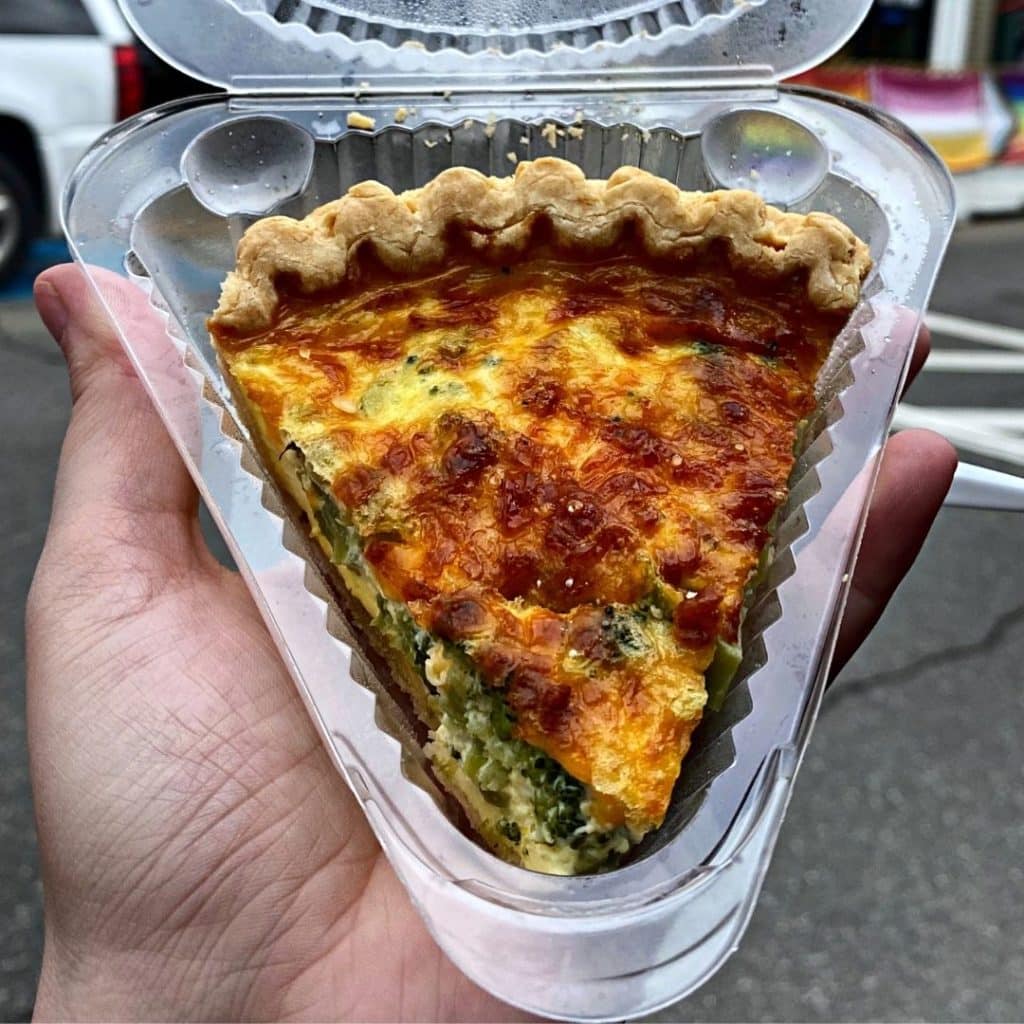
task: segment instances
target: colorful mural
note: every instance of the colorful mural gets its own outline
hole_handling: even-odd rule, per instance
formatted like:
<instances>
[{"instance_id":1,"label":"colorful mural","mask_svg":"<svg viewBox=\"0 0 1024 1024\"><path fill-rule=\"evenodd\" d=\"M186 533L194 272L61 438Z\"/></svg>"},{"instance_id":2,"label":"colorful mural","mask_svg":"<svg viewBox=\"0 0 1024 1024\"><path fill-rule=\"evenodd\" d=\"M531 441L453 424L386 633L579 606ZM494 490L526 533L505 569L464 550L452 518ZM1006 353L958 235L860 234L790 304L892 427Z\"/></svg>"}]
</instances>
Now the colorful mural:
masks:
<instances>
[{"instance_id":1,"label":"colorful mural","mask_svg":"<svg viewBox=\"0 0 1024 1024\"><path fill-rule=\"evenodd\" d=\"M1024 164L1024 72L988 72L972 71L941 73L910 67L876 65L848 67L839 66L818 68L791 80L792 84L801 84L835 91L872 104L901 120L924 137L943 158L954 173L965 173L1001 163Z\"/></svg>"}]
</instances>

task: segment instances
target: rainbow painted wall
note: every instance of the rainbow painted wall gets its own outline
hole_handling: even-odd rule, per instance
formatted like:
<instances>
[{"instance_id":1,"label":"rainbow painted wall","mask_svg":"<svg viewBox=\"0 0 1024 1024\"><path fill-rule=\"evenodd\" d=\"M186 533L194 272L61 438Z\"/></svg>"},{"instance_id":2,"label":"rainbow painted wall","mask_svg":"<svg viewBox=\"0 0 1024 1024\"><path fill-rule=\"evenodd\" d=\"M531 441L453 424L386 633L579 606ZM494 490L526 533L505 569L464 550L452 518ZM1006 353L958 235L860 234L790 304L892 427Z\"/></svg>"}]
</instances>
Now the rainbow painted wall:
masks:
<instances>
[{"instance_id":1,"label":"rainbow painted wall","mask_svg":"<svg viewBox=\"0 0 1024 1024\"><path fill-rule=\"evenodd\" d=\"M790 80L790 84L801 84L835 91L872 104L901 120L928 140L954 173L965 173L1003 163L1024 165L1024 71L1002 72L975 71L940 73L914 68L889 66L819 68Z\"/></svg>"}]
</instances>

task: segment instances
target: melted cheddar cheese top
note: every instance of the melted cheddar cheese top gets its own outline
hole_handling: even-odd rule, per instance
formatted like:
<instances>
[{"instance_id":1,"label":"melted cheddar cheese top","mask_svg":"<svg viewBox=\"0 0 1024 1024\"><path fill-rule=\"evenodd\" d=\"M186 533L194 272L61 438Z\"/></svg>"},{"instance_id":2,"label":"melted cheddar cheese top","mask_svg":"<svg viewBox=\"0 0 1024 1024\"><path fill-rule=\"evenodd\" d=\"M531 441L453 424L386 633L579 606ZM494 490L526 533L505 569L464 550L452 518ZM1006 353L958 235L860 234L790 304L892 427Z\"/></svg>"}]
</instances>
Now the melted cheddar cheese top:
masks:
<instances>
[{"instance_id":1,"label":"melted cheddar cheese top","mask_svg":"<svg viewBox=\"0 0 1024 1024\"><path fill-rule=\"evenodd\" d=\"M543 750L589 787L598 819L641 831L660 823L705 701L704 677L718 638L735 641L745 590L766 542L768 523L785 497L797 424L813 407L813 381L842 319L811 309L803 282L741 279L711 256L684 268L660 268L621 257L588 263L539 258L504 268L460 264L424 280L397 280L378 272L331 294L286 297L271 329L241 338L219 331L217 344L271 451L297 444L309 469L352 518L382 593L406 604L418 625L466 650L489 685L503 691L518 737ZM621 613L643 607L642 621Z\"/></svg>"}]
</instances>

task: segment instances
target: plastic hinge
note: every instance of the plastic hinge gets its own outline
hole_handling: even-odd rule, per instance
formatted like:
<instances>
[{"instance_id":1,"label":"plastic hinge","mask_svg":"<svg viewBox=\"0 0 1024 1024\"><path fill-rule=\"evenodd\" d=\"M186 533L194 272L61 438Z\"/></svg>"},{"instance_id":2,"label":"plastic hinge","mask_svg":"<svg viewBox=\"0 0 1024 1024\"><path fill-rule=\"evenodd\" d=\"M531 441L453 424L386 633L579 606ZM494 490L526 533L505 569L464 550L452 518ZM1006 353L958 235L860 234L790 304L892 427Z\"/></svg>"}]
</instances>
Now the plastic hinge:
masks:
<instances>
[{"instance_id":1,"label":"plastic hinge","mask_svg":"<svg viewBox=\"0 0 1024 1024\"><path fill-rule=\"evenodd\" d=\"M378 96L489 95L564 93L588 93L701 91L755 90L761 98L777 94L778 85L772 67L747 65L704 68L612 69L583 69L539 75L535 73L481 75L477 73L440 79L418 75L380 75L356 82L351 75L323 76L298 75L273 77L235 76L230 80L230 92L238 94L329 94L357 98Z\"/></svg>"}]
</instances>

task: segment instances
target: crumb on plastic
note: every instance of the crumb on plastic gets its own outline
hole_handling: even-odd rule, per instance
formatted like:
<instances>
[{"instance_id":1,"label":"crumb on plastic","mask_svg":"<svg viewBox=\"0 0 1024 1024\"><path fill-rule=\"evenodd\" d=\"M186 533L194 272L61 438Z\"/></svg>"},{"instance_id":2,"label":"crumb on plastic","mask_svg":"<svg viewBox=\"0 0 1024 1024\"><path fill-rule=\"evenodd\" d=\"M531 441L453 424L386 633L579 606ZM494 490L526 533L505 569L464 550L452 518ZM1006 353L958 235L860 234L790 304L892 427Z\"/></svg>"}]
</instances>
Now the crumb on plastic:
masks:
<instances>
[{"instance_id":1,"label":"crumb on plastic","mask_svg":"<svg viewBox=\"0 0 1024 1024\"><path fill-rule=\"evenodd\" d=\"M506 152L506 157L509 162L514 165L517 164L519 159L517 154L513 151Z\"/></svg>"},{"instance_id":2,"label":"crumb on plastic","mask_svg":"<svg viewBox=\"0 0 1024 1024\"><path fill-rule=\"evenodd\" d=\"M410 113L409 109L404 106L400 106L395 110L394 119L396 123L401 124L406 121Z\"/></svg>"},{"instance_id":3,"label":"crumb on plastic","mask_svg":"<svg viewBox=\"0 0 1024 1024\"><path fill-rule=\"evenodd\" d=\"M497 116L493 111L488 113L487 119L484 130L485 136L492 139L496 131Z\"/></svg>"},{"instance_id":4,"label":"crumb on plastic","mask_svg":"<svg viewBox=\"0 0 1024 1024\"><path fill-rule=\"evenodd\" d=\"M552 149L557 149L557 144L558 130L556 124L549 122L542 127L540 134L548 143Z\"/></svg>"},{"instance_id":5,"label":"crumb on plastic","mask_svg":"<svg viewBox=\"0 0 1024 1024\"><path fill-rule=\"evenodd\" d=\"M435 147L439 144L439 140L433 139L428 139L423 140L425 147L431 149Z\"/></svg>"},{"instance_id":6,"label":"crumb on plastic","mask_svg":"<svg viewBox=\"0 0 1024 1024\"><path fill-rule=\"evenodd\" d=\"M474 123L473 118L466 118L462 124L463 129L467 131L471 129Z\"/></svg>"},{"instance_id":7,"label":"crumb on plastic","mask_svg":"<svg viewBox=\"0 0 1024 1024\"><path fill-rule=\"evenodd\" d=\"M347 114L346 122L348 127L357 129L368 130L373 130L376 126L376 120L364 114L352 111Z\"/></svg>"},{"instance_id":8,"label":"crumb on plastic","mask_svg":"<svg viewBox=\"0 0 1024 1024\"><path fill-rule=\"evenodd\" d=\"M576 125L581 125L583 121L584 117L584 112L582 108L577 108L574 114L573 123Z\"/></svg>"},{"instance_id":9,"label":"crumb on plastic","mask_svg":"<svg viewBox=\"0 0 1024 1024\"><path fill-rule=\"evenodd\" d=\"M583 128L577 125L572 125L568 127L567 132L568 136L573 139L583 139L585 132Z\"/></svg>"}]
</instances>

